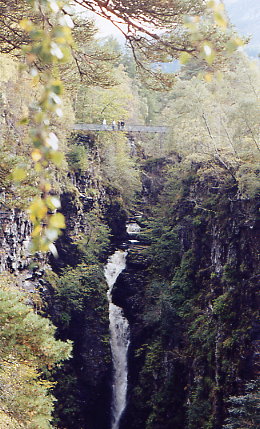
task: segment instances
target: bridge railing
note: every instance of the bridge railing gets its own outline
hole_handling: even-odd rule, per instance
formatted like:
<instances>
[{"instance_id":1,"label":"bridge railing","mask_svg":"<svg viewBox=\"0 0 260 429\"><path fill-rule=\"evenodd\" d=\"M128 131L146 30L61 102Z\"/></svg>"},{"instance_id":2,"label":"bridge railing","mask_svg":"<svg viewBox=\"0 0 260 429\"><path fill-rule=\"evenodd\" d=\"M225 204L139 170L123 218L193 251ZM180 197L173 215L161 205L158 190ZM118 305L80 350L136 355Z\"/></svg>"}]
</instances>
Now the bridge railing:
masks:
<instances>
[{"instance_id":1,"label":"bridge railing","mask_svg":"<svg viewBox=\"0 0 260 429\"><path fill-rule=\"evenodd\" d=\"M169 127L165 126L156 126L134 125L127 125L118 127L117 125L113 127L112 125L94 124L90 124L81 123L77 124L74 124L73 129L73 130L80 131L122 131L127 133L130 132L151 133L167 133L169 129Z\"/></svg>"}]
</instances>

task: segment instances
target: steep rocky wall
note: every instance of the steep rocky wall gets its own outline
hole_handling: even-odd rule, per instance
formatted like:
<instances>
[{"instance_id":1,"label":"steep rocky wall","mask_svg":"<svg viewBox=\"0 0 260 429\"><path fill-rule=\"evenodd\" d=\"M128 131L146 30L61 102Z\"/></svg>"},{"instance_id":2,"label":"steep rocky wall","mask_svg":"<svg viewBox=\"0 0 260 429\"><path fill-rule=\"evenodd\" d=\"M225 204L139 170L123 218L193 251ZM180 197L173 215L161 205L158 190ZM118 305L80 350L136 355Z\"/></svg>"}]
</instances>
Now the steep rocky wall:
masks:
<instances>
[{"instance_id":1,"label":"steep rocky wall","mask_svg":"<svg viewBox=\"0 0 260 429\"><path fill-rule=\"evenodd\" d=\"M54 394L57 398L55 416L58 427L89 429L109 429L110 421L111 389L112 370L108 326L108 304L106 294L106 286L102 270L108 254L108 246L110 238L108 232L110 226L115 241L120 240L125 233L124 221L126 216L124 211L114 197L113 191L105 187L102 181L99 158L92 138L80 136L80 144L85 145L88 159L87 168L84 172L78 169L78 164L72 165L67 178L61 185L61 196L62 210L66 219L66 229L57 242L58 258L38 254L32 257L29 252L31 225L25 212L15 209L10 209L2 205L0 209L0 271L8 271L16 275L17 282L23 290L33 294L40 291L42 299L41 305L42 309L58 328L57 335L63 339L71 339L74 343L72 359L52 375L57 382Z\"/></svg>"},{"instance_id":2,"label":"steep rocky wall","mask_svg":"<svg viewBox=\"0 0 260 429\"><path fill-rule=\"evenodd\" d=\"M26 213L17 209L10 209L2 204L0 208L0 272L7 271L13 273L20 288L30 294L33 303L33 297L40 292L42 300L41 307L58 328L57 335L61 338L74 340L73 358L68 362L53 375L58 382L55 391L58 401L56 405L56 413L66 427L73 429L78 423L81 428L102 429L108 429L108 423L110 419L110 406L111 394L110 390L111 362L108 339L108 316L105 284L100 271L96 276L96 284L92 286L98 291L90 300L86 298L90 293L87 285L88 279L83 273L78 281L78 299L82 301L81 310L74 309L69 326L62 318L70 304L70 296L63 295L59 300L56 295L62 295L63 281L62 276L57 276L50 269L60 273L61 268L74 267L83 262L77 246L77 240L89 236L90 230L88 215L95 206L101 213L105 198L105 191L92 168L84 174L73 172L69 173L66 190L61 196L62 208L66 217L67 229L57 244L59 255L58 259L38 254L32 256L29 251L31 224ZM49 276L54 278L53 283L44 277L46 268L49 272ZM89 188L93 189L93 194L89 195ZM86 291L81 285L86 283ZM73 280L77 278L76 271ZM77 293L71 289L71 293Z\"/></svg>"},{"instance_id":3,"label":"steep rocky wall","mask_svg":"<svg viewBox=\"0 0 260 429\"><path fill-rule=\"evenodd\" d=\"M106 191L98 178L99 168L97 162L85 172L73 171L69 173L69 185L66 190L61 196L62 211L66 220L66 229L56 244L59 256L50 260L52 268L58 276L48 276L45 285L49 292L47 299L49 316L58 327L58 335L63 339L71 339L74 344L72 359L54 375L58 383L54 393L58 400L55 413L59 427L87 429L109 429L111 396L111 379L112 375L111 358L109 343L109 333L108 304L106 294L106 286L102 271L102 257L99 252L107 254L107 249L105 243L101 244L95 243L94 235L99 243L102 238L102 226L107 227L103 218L107 199Z\"/></svg>"},{"instance_id":4,"label":"steep rocky wall","mask_svg":"<svg viewBox=\"0 0 260 429\"><path fill-rule=\"evenodd\" d=\"M167 190L167 201L157 195L161 205L167 204L162 217L161 209L156 211L155 219L147 222L147 228L161 234L160 238L150 233L151 247L138 246L129 252L127 269L119 278L114 291L114 302L124 308L131 325L131 344L129 354L129 390L128 405L120 429L221 429L227 416L228 398L233 395L244 394L247 381L256 379L259 373L259 325L257 321L257 292L259 277L259 253L257 207L257 200L239 200L236 187L224 173L222 177L207 176L203 181L196 171L184 184L184 191L181 197L171 201ZM153 174L151 186L157 187ZM162 188L162 176L159 184Z\"/></svg>"},{"instance_id":5,"label":"steep rocky wall","mask_svg":"<svg viewBox=\"0 0 260 429\"><path fill-rule=\"evenodd\" d=\"M0 204L0 272L7 270L16 273L20 270L22 270L29 265L31 259L28 248L31 229L31 226L26 214L19 210L15 209L10 209Z\"/></svg>"}]
</instances>

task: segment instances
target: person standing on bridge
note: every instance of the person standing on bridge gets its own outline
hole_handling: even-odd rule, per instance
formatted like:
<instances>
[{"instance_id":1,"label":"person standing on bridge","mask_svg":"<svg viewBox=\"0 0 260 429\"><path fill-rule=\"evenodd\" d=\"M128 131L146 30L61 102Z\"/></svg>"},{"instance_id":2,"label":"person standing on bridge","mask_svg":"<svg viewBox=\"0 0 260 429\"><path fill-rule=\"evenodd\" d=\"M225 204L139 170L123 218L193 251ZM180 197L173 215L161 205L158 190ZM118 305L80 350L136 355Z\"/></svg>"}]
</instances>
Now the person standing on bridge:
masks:
<instances>
[{"instance_id":1,"label":"person standing on bridge","mask_svg":"<svg viewBox=\"0 0 260 429\"><path fill-rule=\"evenodd\" d=\"M105 117L103 120L103 128L106 129L106 127L107 123Z\"/></svg>"},{"instance_id":2,"label":"person standing on bridge","mask_svg":"<svg viewBox=\"0 0 260 429\"><path fill-rule=\"evenodd\" d=\"M120 126L121 124L121 130L124 130L125 123L124 120L121 120Z\"/></svg>"},{"instance_id":3,"label":"person standing on bridge","mask_svg":"<svg viewBox=\"0 0 260 429\"><path fill-rule=\"evenodd\" d=\"M112 123L112 130L115 130L116 124L115 120L113 120Z\"/></svg>"}]
</instances>

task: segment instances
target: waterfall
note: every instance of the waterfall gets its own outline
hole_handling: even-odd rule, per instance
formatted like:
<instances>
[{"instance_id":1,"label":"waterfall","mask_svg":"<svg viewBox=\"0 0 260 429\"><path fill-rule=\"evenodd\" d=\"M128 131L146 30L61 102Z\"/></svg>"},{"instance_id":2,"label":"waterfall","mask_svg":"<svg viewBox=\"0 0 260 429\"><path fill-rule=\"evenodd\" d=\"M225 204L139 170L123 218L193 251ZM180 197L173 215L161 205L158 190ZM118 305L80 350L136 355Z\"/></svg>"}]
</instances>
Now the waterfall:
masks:
<instances>
[{"instance_id":1,"label":"waterfall","mask_svg":"<svg viewBox=\"0 0 260 429\"><path fill-rule=\"evenodd\" d=\"M109 304L110 339L111 348L113 363L113 374L112 397L112 418L111 429L118 429L120 420L121 417L126 405L127 385L127 375L128 371L127 364L127 352L130 341L129 324L123 313L122 309L112 303L112 289L118 276L124 269L126 265L126 258L127 252L117 250L108 260L104 270L105 277L109 288L107 293Z\"/></svg>"},{"instance_id":2,"label":"waterfall","mask_svg":"<svg viewBox=\"0 0 260 429\"><path fill-rule=\"evenodd\" d=\"M126 225L126 230L129 235L134 234L140 233L141 229L141 228L136 222L132 222L127 224Z\"/></svg>"}]
</instances>

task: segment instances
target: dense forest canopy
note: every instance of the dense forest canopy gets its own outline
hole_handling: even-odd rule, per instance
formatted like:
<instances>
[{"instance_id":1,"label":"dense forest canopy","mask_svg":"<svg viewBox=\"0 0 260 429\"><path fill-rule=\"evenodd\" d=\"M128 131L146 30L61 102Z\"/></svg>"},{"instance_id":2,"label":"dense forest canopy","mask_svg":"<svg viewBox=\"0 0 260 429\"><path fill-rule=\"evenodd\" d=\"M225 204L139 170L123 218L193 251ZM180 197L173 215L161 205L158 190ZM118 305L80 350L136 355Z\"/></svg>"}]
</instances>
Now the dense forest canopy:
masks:
<instances>
[{"instance_id":1,"label":"dense forest canopy","mask_svg":"<svg viewBox=\"0 0 260 429\"><path fill-rule=\"evenodd\" d=\"M64 218L61 213L49 214L49 210L59 209L59 200L49 195L52 187L45 169L53 163L57 165L62 162L62 153L58 153L58 136L48 127L53 116L59 117L63 115L61 107L62 81L58 76L63 75L63 68L69 68L64 74L65 82L77 75L87 84L109 86L113 80L107 62L112 61L111 55L100 48L93 38L94 33L93 24L73 19L73 12L66 3L60 3L55 0L41 1L8 2L2 1L1 7L4 24L1 30L2 52L21 56L21 48L30 74L34 77L34 81L41 81L44 89L35 104L33 114L21 120L32 124L30 137L34 146L32 158L40 177L41 197L36 197L30 205L30 218L33 223L33 248L57 253L53 242L60 234L60 230L65 227ZM172 61L179 57L183 63L197 59L201 61L207 80L211 79L213 70L223 66L228 60L229 54L243 43L228 24L223 5L213 1L208 3L200 2L153 2L148 6L142 2L103 2L97 1L83 2L74 1L71 6L78 4L108 19L121 29L132 51L137 66L146 83L156 89L170 88L175 76L161 71L159 63ZM18 181L25 175L22 169L15 170L15 177ZM28 17L29 4L31 9Z\"/></svg>"},{"instance_id":2,"label":"dense forest canopy","mask_svg":"<svg viewBox=\"0 0 260 429\"><path fill-rule=\"evenodd\" d=\"M222 231L226 228L225 210L232 212L237 201L246 212L259 194L259 94L260 82L259 63L236 49L244 43L227 19L222 2L183 0L118 1L80 0L65 1L47 0L0 0L0 189L1 217L11 213L27 218L14 224L31 234L31 245L19 248L23 240L7 258L6 272L1 273L0 305L1 309L0 364L0 426L15 429L80 428L85 428L87 419L81 394L95 385L93 398L99 398L97 387L97 367L93 368L87 345L81 345L80 333L90 343L102 370L111 363L108 337L106 291L102 269L111 241L111 231L120 230L113 217L121 220L145 207L144 235L150 246L145 258L149 261L150 282L144 292L144 313L140 318L148 333L147 342L135 350L140 369L140 385L135 388L133 396L137 404L148 399L140 413L146 416L147 429L162 429L162 413L171 409L175 379L167 384L162 363L169 360L170 369L194 358L194 369L204 358L206 375L181 387L181 398L188 392L190 400L170 422L186 429L206 429L219 428L217 419L222 419L229 406L230 416L223 428L241 429L249 414L252 429L257 419L250 405L256 402L256 384L237 380L241 375L240 357L248 346L249 330L257 310L243 307L242 301L250 303L254 282L250 276L251 262L242 257L238 268L231 248L228 263L216 272L198 257L207 246L202 237L211 240L208 226L215 221ZM128 124L168 126L168 135L137 135L132 139L124 132L102 132L83 136L71 131L75 122L101 124L104 119L109 123L123 119ZM79 7L111 21L125 37L126 46L121 46L114 37L100 39L94 22ZM181 246L182 220L200 244L184 251ZM40 291L23 290L27 277L19 277L25 266L36 280ZM173 74L164 72L163 63L180 62L180 70ZM176 347L172 332L182 329L185 348ZM226 368L227 380L219 380L217 364ZM43 281L40 266L46 264L51 252L50 265ZM241 321L236 318L236 304L241 312ZM222 416L218 411L219 401L224 403ZM16 232L11 237L6 245L12 245ZM22 260L16 266L12 259L16 257ZM88 370L79 376L79 366ZM53 391L58 399L54 410ZM212 409L207 396L214 399ZM236 423L237 409L240 416ZM244 287L248 280L248 292Z\"/></svg>"}]
</instances>

